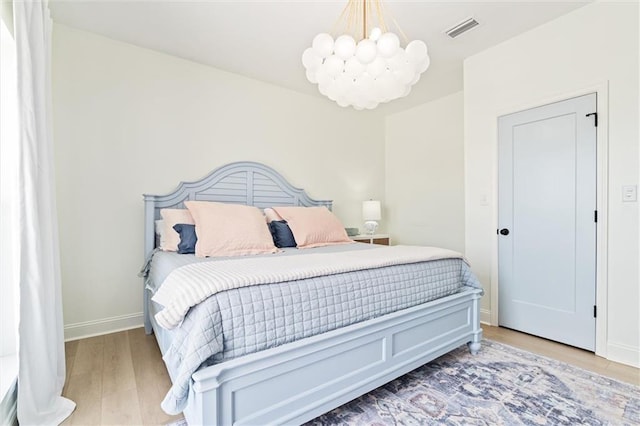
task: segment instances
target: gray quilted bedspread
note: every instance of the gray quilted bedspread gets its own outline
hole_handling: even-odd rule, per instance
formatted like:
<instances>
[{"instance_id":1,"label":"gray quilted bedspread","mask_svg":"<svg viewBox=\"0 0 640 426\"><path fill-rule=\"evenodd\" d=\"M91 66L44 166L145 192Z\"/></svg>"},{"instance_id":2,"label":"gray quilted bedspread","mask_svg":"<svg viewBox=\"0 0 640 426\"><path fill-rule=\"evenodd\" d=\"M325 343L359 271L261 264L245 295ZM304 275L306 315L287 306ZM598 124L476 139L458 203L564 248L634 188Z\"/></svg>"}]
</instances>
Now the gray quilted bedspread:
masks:
<instances>
[{"instance_id":1,"label":"gray quilted bedspread","mask_svg":"<svg viewBox=\"0 0 640 426\"><path fill-rule=\"evenodd\" d=\"M173 385L162 404L164 411L172 414L181 412L186 404L191 375L200 367L259 351L394 312L458 292L464 286L481 287L466 263L460 259L445 259L427 262L392 266L276 284L253 286L226 291L211 297L191 309L180 327L170 331L172 343L165 353L164 359L173 379Z\"/></svg>"}]
</instances>

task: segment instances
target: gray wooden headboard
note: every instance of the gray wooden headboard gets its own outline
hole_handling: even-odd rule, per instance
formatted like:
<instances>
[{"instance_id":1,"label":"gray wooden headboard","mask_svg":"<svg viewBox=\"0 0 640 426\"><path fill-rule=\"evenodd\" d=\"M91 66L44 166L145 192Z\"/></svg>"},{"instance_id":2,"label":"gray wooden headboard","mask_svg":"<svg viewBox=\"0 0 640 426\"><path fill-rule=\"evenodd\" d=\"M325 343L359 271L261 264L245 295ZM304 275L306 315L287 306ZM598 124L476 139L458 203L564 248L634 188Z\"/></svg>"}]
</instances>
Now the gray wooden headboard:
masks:
<instances>
[{"instance_id":1,"label":"gray wooden headboard","mask_svg":"<svg viewBox=\"0 0 640 426\"><path fill-rule=\"evenodd\" d=\"M295 187L285 180L283 176L270 167L260 163L244 161L232 163L219 167L202 179L192 182L181 182L173 192L165 195L144 195L145 207L144 250L145 257L149 255L155 247L155 236L154 221L161 218L160 210L164 208L184 208L183 202L190 200L210 201L250 205L262 208L274 206L325 206L331 210L332 200L314 200L307 195L304 190Z\"/></svg>"}]
</instances>

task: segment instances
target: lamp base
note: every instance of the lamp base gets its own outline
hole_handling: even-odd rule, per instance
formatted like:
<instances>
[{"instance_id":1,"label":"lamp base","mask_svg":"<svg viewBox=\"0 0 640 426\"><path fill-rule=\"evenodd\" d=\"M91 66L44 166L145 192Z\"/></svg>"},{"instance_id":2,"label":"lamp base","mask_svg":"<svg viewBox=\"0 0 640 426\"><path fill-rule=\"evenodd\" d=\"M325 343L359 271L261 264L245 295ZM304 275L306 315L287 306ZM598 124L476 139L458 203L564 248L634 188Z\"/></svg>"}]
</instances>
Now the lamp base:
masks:
<instances>
[{"instance_id":1,"label":"lamp base","mask_svg":"<svg viewBox=\"0 0 640 426\"><path fill-rule=\"evenodd\" d=\"M376 231L378 227L378 223L375 221L367 221L364 223L364 227L366 234L372 235L375 234Z\"/></svg>"}]
</instances>

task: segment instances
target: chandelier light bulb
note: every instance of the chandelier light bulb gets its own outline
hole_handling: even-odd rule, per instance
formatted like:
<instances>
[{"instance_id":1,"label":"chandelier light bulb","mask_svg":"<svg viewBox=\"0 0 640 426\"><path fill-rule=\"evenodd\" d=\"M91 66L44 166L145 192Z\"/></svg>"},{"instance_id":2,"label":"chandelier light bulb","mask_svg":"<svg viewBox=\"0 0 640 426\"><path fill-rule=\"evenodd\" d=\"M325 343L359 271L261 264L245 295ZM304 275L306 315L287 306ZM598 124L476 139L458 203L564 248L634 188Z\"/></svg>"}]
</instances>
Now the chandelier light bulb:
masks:
<instances>
[{"instance_id":1,"label":"chandelier light bulb","mask_svg":"<svg viewBox=\"0 0 640 426\"><path fill-rule=\"evenodd\" d=\"M362 75L365 70L365 65L359 61L357 57L353 56L345 61L344 72L345 75L354 79L356 79Z\"/></svg>"},{"instance_id":2,"label":"chandelier light bulb","mask_svg":"<svg viewBox=\"0 0 640 426\"><path fill-rule=\"evenodd\" d=\"M346 34L338 36L335 40L330 34L322 33L315 36L310 47L303 52L302 63L306 70L306 77L312 83L318 85L319 92L344 108L350 106L357 110L372 109L383 103L406 96L411 92L411 87L419 81L421 74L431 65L426 44L420 40L412 40L404 49L401 45L399 37L393 32L383 32L378 26L370 30L369 37L358 41Z\"/></svg>"},{"instance_id":3,"label":"chandelier light bulb","mask_svg":"<svg viewBox=\"0 0 640 426\"><path fill-rule=\"evenodd\" d=\"M388 32L381 35L377 42L377 50L379 55L384 58L390 58L394 56L399 49L400 43L398 36L390 32Z\"/></svg>"},{"instance_id":4,"label":"chandelier light bulb","mask_svg":"<svg viewBox=\"0 0 640 426\"><path fill-rule=\"evenodd\" d=\"M346 35L340 35L335 41L334 50L337 57L343 60L346 60L350 58L355 54L356 48L356 43L352 36Z\"/></svg>"},{"instance_id":5,"label":"chandelier light bulb","mask_svg":"<svg viewBox=\"0 0 640 426\"><path fill-rule=\"evenodd\" d=\"M314 38L312 43L312 47L315 52L319 57L324 58L332 54L334 47L334 41L332 36L326 33L320 33Z\"/></svg>"},{"instance_id":6,"label":"chandelier light bulb","mask_svg":"<svg viewBox=\"0 0 640 426\"><path fill-rule=\"evenodd\" d=\"M323 59L315 53L314 48L307 48L304 52L302 57L302 61L305 68L309 71L315 71L321 64L322 66Z\"/></svg>"},{"instance_id":7,"label":"chandelier light bulb","mask_svg":"<svg viewBox=\"0 0 640 426\"><path fill-rule=\"evenodd\" d=\"M379 27L375 27L371 30L370 35L370 37L369 37L372 41L377 42L380 37L382 33L381 29Z\"/></svg>"},{"instance_id":8,"label":"chandelier light bulb","mask_svg":"<svg viewBox=\"0 0 640 426\"><path fill-rule=\"evenodd\" d=\"M377 47L376 43L372 40L368 39L363 39L357 44L356 53L355 55L359 62L363 64L363 65L367 65L372 62L376 57L377 51Z\"/></svg>"},{"instance_id":9,"label":"chandelier light bulb","mask_svg":"<svg viewBox=\"0 0 640 426\"><path fill-rule=\"evenodd\" d=\"M407 55L411 57L416 63L421 63L428 55L428 50L426 45L423 41L419 40L413 40L407 45L406 50Z\"/></svg>"}]
</instances>

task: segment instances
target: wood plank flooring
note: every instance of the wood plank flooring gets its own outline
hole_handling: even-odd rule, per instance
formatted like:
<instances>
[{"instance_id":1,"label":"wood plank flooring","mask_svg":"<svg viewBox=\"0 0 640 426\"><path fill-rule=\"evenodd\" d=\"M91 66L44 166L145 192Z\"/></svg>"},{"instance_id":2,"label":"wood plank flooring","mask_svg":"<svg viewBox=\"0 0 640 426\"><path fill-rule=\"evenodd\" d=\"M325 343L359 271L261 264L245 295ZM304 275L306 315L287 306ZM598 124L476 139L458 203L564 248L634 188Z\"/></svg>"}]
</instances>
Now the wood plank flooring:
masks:
<instances>
[{"instance_id":1,"label":"wood plank flooring","mask_svg":"<svg viewBox=\"0 0 640 426\"><path fill-rule=\"evenodd\" d=\"M76 402L76 411L62 424L67 425L162 425L177 420L183 416L170 416L164 413L160 407L160 403L170 387L170 380L166 371L155 337L145 335L143 328L79 340L66 343L67 380L62 394Z\"/></svg>"},{"instance_id":2,"label":"wood plank flooring","mask_svg":"<svg viewBox=\"0 0 640 426\"><path fill-rule=\"evenodd\" d=\"M66 343L67 380L63 391L64 395L76 402L76 411L62 424L70 425L161 425L175 421L182 416L167 416L160 407L160 403L171 385L154 336L148 336L140 328ZM601 358L592 353L511 330L483 325L484 336L490 339L575 365L588 370L640 386L640 370Z\"/></svg>"},{"instance_id":3,"label":"wood plank flooring","mask_svg":"<svg viewBox=\"0 0 640 426\"><path fill-rule=\"evenodd\" d=\"M614 379L640 386L640 369L614 362L598 356L591 352L548 340L505 328L482 325L484 337L499 342L567 363Z\"/></svg>"}]
</instances>

